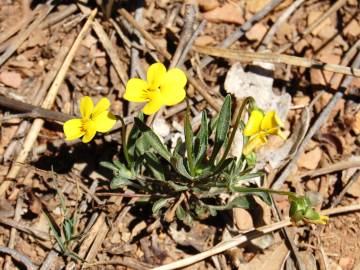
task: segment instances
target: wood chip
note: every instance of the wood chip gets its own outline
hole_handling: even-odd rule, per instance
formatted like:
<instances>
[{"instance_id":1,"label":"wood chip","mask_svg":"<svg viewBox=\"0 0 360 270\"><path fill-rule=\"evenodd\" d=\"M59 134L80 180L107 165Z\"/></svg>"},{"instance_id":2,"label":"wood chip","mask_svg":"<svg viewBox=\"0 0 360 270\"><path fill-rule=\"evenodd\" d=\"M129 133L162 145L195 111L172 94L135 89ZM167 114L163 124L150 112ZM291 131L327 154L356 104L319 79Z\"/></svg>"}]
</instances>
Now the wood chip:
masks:
<instances>
[{"instance_id":1,"label":"wood chip","mask_svg":"<svg viewBox=\"0 0 360 270\"><path fill-rule=\"evenodd\" d=\"M4 71L0 73L0 82L1 82L5 85L16 89L19 88L22 82L22 78L21 78L20 74L14 71Z\"/></svg>"}]
</instances>

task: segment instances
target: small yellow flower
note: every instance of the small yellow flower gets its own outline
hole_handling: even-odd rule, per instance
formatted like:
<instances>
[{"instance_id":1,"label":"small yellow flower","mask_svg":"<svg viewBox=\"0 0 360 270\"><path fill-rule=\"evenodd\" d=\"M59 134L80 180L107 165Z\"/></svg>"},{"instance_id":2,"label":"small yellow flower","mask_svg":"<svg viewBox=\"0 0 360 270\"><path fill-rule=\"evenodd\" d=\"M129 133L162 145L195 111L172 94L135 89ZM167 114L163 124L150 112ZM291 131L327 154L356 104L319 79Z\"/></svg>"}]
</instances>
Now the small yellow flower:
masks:
<instances>
[{"instance_id":1,"label":"small yellow flower","mask_svg":"<svg viewBox=\"0 0 360 270\"><path fill-rule=\"evenodd\" d=\"M187 82L186 74L180 69L176 68L172 68L167 71L164 65L160 63L155 63L150 66L147 72L147 81L137 78L133 78L129 80L126 86L126 90L124 95L124 99L134 102L147 102L143 109L143 113L149 115L155 113L164 105L171 106L181 102L186 97L186 93L184 88Z\"/></svg>"},{"instance_id":2,"label":"small yellow flower","mask_svg":"<svg viewBox=\"0 0 360 270\"><path fill-rule=\"evenodd\" d=\"M80 111L82 118L80 119L73 119L69 120L64 123L63 128L66 138L66 140L74 140L83 136L82 142L86 143L92 140L96 133L97 132L101 132L103 133L108 131L115 125L116 119L114 115L107 110L110 106L110 102L107 98L103 98L97 103L95 108L92 99L88 96L86 96L81 99L80 104Z\"/></svg>"},{"instance_id":3,"label":"small yellow flower","mask_svg":"<svg viewBox=\"0 0 360 270\"><path fill-rule=\"evenodd\" d=\"M278 116L275 111L267 112L264 116L264 113L257 109L251 111L249 119L245 126L243 133L246 136L250 137L247 143L244 147L243 152L245 156L249 154L256 149L257 149L266 144L268 135L275 135L279 136L283 139L286 139L286 136L282 133L281 128L284 126L281 120Z\"/></svg>"}]
</instances>

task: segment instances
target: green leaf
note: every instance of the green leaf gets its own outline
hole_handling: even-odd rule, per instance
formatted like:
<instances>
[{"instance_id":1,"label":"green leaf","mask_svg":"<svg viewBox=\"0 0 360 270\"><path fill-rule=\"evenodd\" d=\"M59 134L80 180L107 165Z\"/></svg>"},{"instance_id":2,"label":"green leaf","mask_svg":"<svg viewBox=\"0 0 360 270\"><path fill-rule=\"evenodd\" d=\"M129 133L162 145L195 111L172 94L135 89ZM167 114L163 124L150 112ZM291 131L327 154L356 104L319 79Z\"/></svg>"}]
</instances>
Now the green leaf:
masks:
<instances>
[{"instance_id":1,"label":"green leaf","mask_svg":"<svg viewBox=\"0 0 360 270\"><path fill-rule=\"evenodd\" d=\"M190 112L189 109L189 105L187 105L184 128L185 137L185 141L187 153L188 166L190 171L190 175L193 176L195 175L194 152L193 154L193 134L189 116Z\"/></svg>"},{"instance_id":2,"label":"green leaf","mask_svg":"<svg viewBox=\"0 0 360 270\"><path fill-rule=\"evenodd\" d=\"M201 126L199 131L197 134L195 141L195 147L196 151L195 153L196 157L195 161L196 165L197 168L203 160L205 156L207 150L208 144L208 124L207 115L205 111L202 112Z\"/></svg>"},{"instance_id":3,"label":"green leaf","mask_svg":"<svg viewBox=\"0 0 360 270\"><path fill-rule=\"evenodd\" d=\"M173 199L171 198L162 198L158 200L153 204L152 209L152 211L153 215L157 215L161 209L168 206L170 201Z\"/></svg>"},{"instance_id":4,"label":"green leaf","mask_svg":"<svg viewBox=\"0 0 360 270\"><path fill-rule=\"evenodd\" d=\"M127 144L128 152L132 159L135 159L135 155L136 143L137 139L141 136L141 133L138 127L139 126L133 125L128 137ZM143 113L140 113L138 117L139 121L141 121L143 122L144 117Z\"/></svg>"},{"instance_id":5,"label":"green leaf","mask_svg":"<svg viewBox=\"0 0 360 270\"><path fill-rule=\"evenodd\" d=\"M112 189L116 189L118 188L130 186L134 184L132 181L126 178L119 176L115 176L112 180L110 184L110 188Z\"/></svg>"},{"instance_id":6,"label":"green leaf","mask_svg":"<svg viewBox=\"0 0 360 270\"><path fill-rule=\"evenodd\" d=\"M72 220L68 219L64 219L64 225L63 223L64 227L65 237L66 241L70 241L72 239L73 231L73 224Z\"/></svg>"},{"instance_id":7,"label":"green leaf","mask_svg":"<svg viewBox=\"0 0 360 270\"><path fill-rule=\"evenodd\" d=\"M101 166L109 169L114 171L115 172L119 169L116 165L110 162L105 161L101 161L100 164Z\"/></svg>"},{"instance_id":8,"label":"green leaf","mask_svg":"<svg viewBox=\"0 0 360 270\"><path fill-rule=\"evenodd\" d=\"M179 204L176 210L176 215L179 220L184 221L187 214L183 207L180 205Z\"/></svg>"},{"instance_id":9,"label":"green leaf","mask_svg":"<svg viewBox=\"0 0 360 270\"><path fill-rule=\"evenodd\" d=\"M142 135L146 141L150 144L152 148L154 148L156 152L169 162L170 160L171 155L170 153L163 144L155 133L147 126L141 121L139 119L135 118L134 122L137 127L139 128L142 133Z\"/></svg>"},{"instance_id":10,"label":"green leaf","mask_svg":"<svg viewBox=\"0 0 360 270\"><path fill-rule=\"evenodd\" d=\"M184 160L182 156L181 157L178 153L174 153L174 154L171 158L170 163L171 161L171 164L176 171L183 176L188 179L193 179L193 178L188 172L184 164Z\"/></svg>"},{"instance_id":11,"label":"green leaf","mask_svg":"<svg viewBox=\"0 0 360 270\"><path fill-rule=\"evenodd\" d=\"M231 119L231 96L227 95L224 101L223 105L219 114L219 116L216 127L215 141L211 159L213 162L224 143L227 136L230 125Z\"/></svg>"},{"instance_id":12,"label":"green leaf","mask_svg":"<svg viewBox=\"0 0 360 270\"><path fill-rule=\"evenodd\" d=\"M148 166L147 166L151 171L154 177L154 178L165 181L165 170L164 166L158 158L157 156L152 153L149 152L145 154L145 159L147 163Z\"/></svg>"}]
</instances>

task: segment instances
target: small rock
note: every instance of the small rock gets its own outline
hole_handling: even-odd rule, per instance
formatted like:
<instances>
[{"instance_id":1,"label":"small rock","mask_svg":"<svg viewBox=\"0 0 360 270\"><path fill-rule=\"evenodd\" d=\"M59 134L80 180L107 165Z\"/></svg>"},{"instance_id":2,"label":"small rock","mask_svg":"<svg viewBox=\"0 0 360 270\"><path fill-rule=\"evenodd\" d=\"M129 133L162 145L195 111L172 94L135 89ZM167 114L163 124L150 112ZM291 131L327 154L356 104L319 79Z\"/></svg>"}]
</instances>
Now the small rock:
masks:
<instances>
[{"instance_id":1,"label":"small rock","mask_svg":"<svg viewBox=\"0 0 360 270\"><path fill-rule=\"evenodd\" d=\"M210 11L203 13L204 18L209 21L212 22L218 23L222 22L239 24L243 24L244 22L243 13L242 9L238 6L232 3L226 3L222 6L216 8Z\"/></svg>"},{"instance_id":2,"label":"small rock","mask_svg":"<svg viewBox=\"0 0 360 270\"><path fill-rule=\"evenodd\" d=\"M339 262L339 266L344 270L349 270L353 269L354 263L355 263L354 258L348 257L343 257L341 258L340 258Z\"/></svg>"},{"instance_id":3,"label":"small rock","mask_svg":"<svg viewBox=\"0 0 360 270\"><path fill-rule=\"evenodd\" d=\"M199 7L202 11L209 11L214 9L218 7L219 6L219 2L216 0L197 0Z\"/></svg>"},{"instance_id":4,"label":"small rock","mask_svg":"<svg viewBox=\"0 0 360 270\"><path fill-rule=\"evenodd\" d=\"M19 88L22 82L22 79L19 73L12 71L4 71L0 73L0 82L1 82L5 85L16 89Z\"/></svg>"},{"instance_id":5,"label":"small rock","mask_svg":"<svg viewBox=\"0 0 360 270\"><path fill-rule=\"evenodd\" d=\"M360 111L359 111L355 114L355 118L354 116L352 123L351 121L351 127L355 134L358 135L360 134Z\"/></svg>"},{"instance_id":6,"label":"small rock","mask_svg":"<svg viewBox=\"0 0 360 270\"><path fill-rule=\"evenodd\" d=\"M294 45L294 48L297 53L301 53L305 47L309 46L309 43L304 39L302 39Z\"/></svg>"},{"instance_id":7,"label":"small rock","mask_svg":"<svg viewBox=\"0 0 360 270\"><path fill-rule=\"evenodd\" d=\"M258 23L254 25L250 30L245 33L246 37L250 40L255 40L257 41L262 40L267 31L266 25L265 27L262 23Z\"/></svg>"},{"instance_id":8,"label":"small rock","mask_svg":"<svg viewBox=\"0 0 360 270\"><path fill-rule=\"evenodd\" d=\"M246 9L248 12L255 13L259 11L264 7L271 1L269 0L247 0L246 3Z\"/></svg>"},{"instance_id":9,"label":"small rock","mask_svg":"<svg viewBox=\"0 0 360 270\"><path fill-rule=\"evenodd\" d=\"M300 157L297 164L300 167L311 170L316 169L320 161L322 154L320 147L317 147L312 150L308 151L307 153L303 153Z\"/></svg>"},{"instance_id":10,"label":"small rock","mask_svg":"<svg viewBox=\"0 0 360 270\"><path fill-rule=\"evenodd\" d=\"M360 26L358 22L354 19L344 28L344 34L347 35L354 37L356 37L360 35Z\"/></svg>"},{"instance_id":11,"label":"small rock","mask_svg":"<svg viewBox=\"0 0 360 270\"><path fill-rule=\"evenodd\" d=\"M233 214L236 227L241 231L245 231L250 229L254 227L253 221L251 216L249 212L246 210L242 208L234 208L233 210Z\"/></svg>"},{"instance_id":12,"label":"small rock","mask_svg":"<svg viewBox=\"0 0 360 270\"><path fill-rule=\"evenodd\" d=\"M201 36L197 38L196 39L194 43L195 45L199 46L203 46L213 44L217 43L216 42L214 38L212 36L204 35L205 36Z\"/></svg>"},{"instance_id":13,"label":"small rock","mask_svg":"<svg viewBox=\"0 0 360 270\"><path fill-rule=\"evenodd\" d=\"M105 57L97 57L95 60L96 64L98 67L102 67L106 65L107 61L106 61Z\"/></svg>"}]
</instances>

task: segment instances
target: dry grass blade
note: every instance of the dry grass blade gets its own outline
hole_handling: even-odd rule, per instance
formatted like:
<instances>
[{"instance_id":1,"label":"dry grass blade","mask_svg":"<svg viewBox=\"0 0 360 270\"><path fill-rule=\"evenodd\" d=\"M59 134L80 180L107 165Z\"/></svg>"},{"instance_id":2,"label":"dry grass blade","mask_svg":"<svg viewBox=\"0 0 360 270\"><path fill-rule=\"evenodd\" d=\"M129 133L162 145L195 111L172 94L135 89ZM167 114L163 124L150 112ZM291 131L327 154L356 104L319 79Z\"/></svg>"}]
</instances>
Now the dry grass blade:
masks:
<instances>
[{"instance_id":1,"label":"dry grass blade","mask_svg":"<svg viewBox=\"0 0 360 270\"><path fill-rule=\"evenodd\" d=\"M258 61L274 63L281 64L285 64L304 67L307 68L314 68L335 73L339 73L356 77L360 77L360 69L342 66L341 65L329 64L323 63L319 61L310 59L282 54L269 53L253 52L238 50L226 49L211 47L194 46L193 50L199 53L205 54L217 57L226 58L246 62Z\"/></svg>"}]
</instances>

